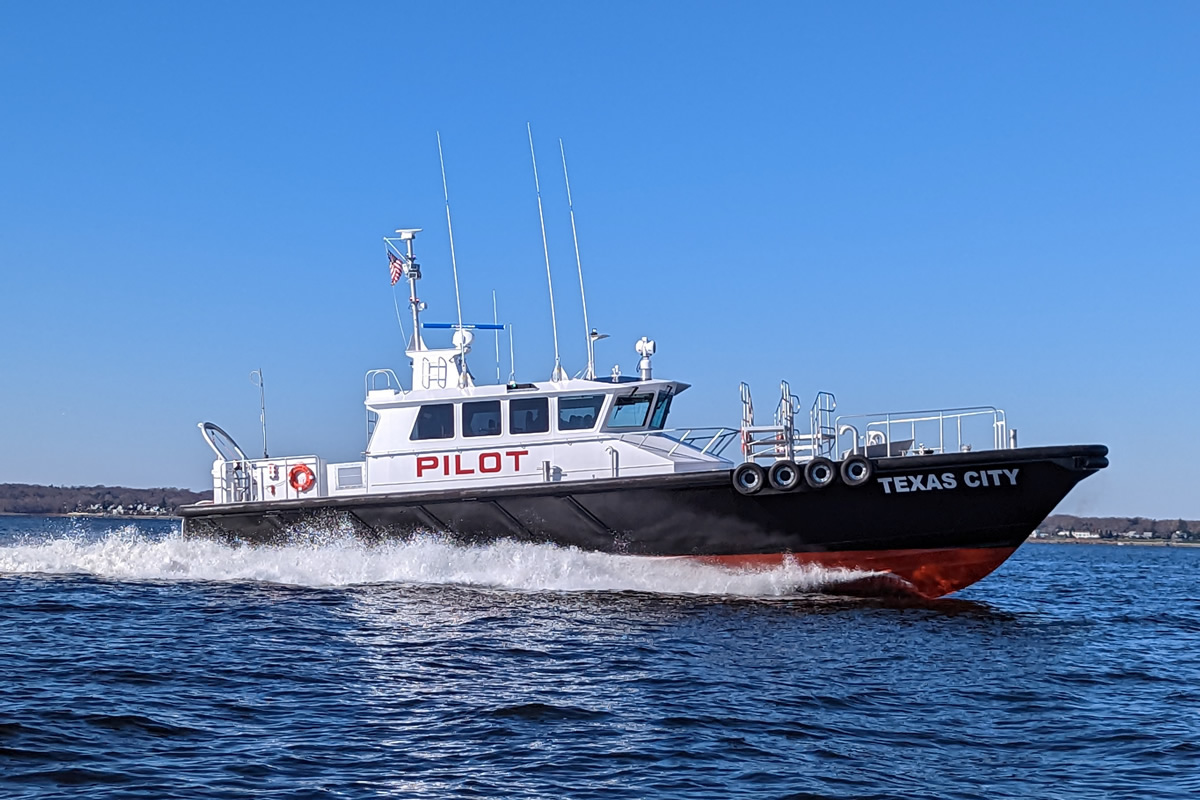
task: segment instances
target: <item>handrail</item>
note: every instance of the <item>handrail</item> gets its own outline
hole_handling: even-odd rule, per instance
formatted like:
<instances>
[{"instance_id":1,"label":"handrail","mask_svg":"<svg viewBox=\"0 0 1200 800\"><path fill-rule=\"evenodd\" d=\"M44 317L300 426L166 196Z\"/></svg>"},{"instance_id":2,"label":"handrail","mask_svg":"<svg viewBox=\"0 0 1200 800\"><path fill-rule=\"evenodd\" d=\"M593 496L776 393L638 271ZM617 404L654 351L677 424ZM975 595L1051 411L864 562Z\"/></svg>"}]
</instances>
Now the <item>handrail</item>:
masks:
<instances>
[{"instance_id":1,"label":"handrail","mask_svg":"<svg viewBox=\"0 0 1200 800\"><path fill-rule=\"evenodd\" d=\"M391 368L381 368L369 370L365 375L364 383L366 392L378 390L377 378L381 376L385 377L385 384L384 389L389 389L393 388L402 393L404 392L403 388L397 375Z\"/></svg>"},{"instance_id":2,"label":"handrail","mask_svg":"<svg viewBox=\"0 0 1200 800\"><path fill-rule=\"evenodd\" d=\"M364 383L365 388L364 396L369 397L370 393L379 389L377 379L382 375L386 381L383 390L392 389L404 395L404 389L398 377L392 369L388 368L371 369L365 374ZM366 412L366 431L368 443L378 421L378 413L367 407Z\"/></svg>"},{"instance_id":3,"label":"handrail","mask_svg":"<svg viewBox=\"0 0 1200 800\"><path fill-rule=\"evenodd\" d=\"M946 422L954 423L955 450L971 449L972 445L966 441L963 432L963 421L975 417L992 416L993 449L1009 449L1010 443L1007 434L1007 422L1005 412L993 406L975 406L958 408L848 415L839 416L836 420L837 435L853 431L855 440L852 450L857 451L860 445L857 426L848 424L849 420L868 420L864 430L862 447L880 446L891 456L890 448L898 440L894 433L894 426L908 426L905 451L915 447L919 453L946 453L948 440L946 429ZM936 446L928 446L920 439L918 425L925 423L925 427L921 429L933 434L930 429L931 423L937 423ZM871 443L872 433L884 440L879 445Z\"/></svg>"},{"instance_id":4,"label":"handrail","mask_svg":"<svg viewBox=\"0 0 1200 800\"><path fill-rule=\"evenodd\" d=\"M318 468L313 472L319 486L321 479L319 474L321 461L317 454L280 457L229 459L217 459L223 466L219 480L219 486L214 483L214 495L219 492L225 499L218 502L248 502L265 499L260 496L264 490L261 484L259 472L274 466L282 476L298 464L315 464Z\"/></svg>"},{"instance_id":5,"label":"handrail","mask_svg":"<svg viewBox=\"0 0 1200 800\"><path fill-rule=\"evenodd\" d=\"M201 422L198 426L205 441L216 454L221 461L228 461L226 454L222 453L214 439L215 434L223 437L233 449L239 458L235 460L246 460L247 456L236 442L232 436L215 424L210 422Z\"/></svg>"},{"instance_id":6,"label":"handrail","mask_svg":"<svg viewBox=\"0 0 1200 800\"><path fill-rule=\"evenodd\" d=\"M1016 448L1016 431L1009 428L1005 412L995 406L981 406L834 416L837 406L836 398L829 392L818 392L809 412L809 428L807 432L797 429L793 421L799 404L785 381L780 384L781 396L772 425L754 425L749 386L742 382L740 388L743 410L741 432L743 462L752 463L761 460L791 460L802 462L822 456L836 460L850 453L880 454L891 456L967 451L979 445L979 424L974 425L974 442L967 442L971 419L990 416L992 431L992 449L1002 450ZM842 437L850 434L852 441L850 448L840 447Z\"/></svg>"},{"instance_id":7,"label":"handrail","mask_svg":"<svg viewBox=\"0 0 1200 800\"><path fill-rule=\"evenodd\" d=\"M667 456L674 455L682 445L697 451L702 455L719 456L738 433L738 429L726 427L703 427L684 429L680 428L650 431L636 432L620 435L620 439L628 442L636 447L641 447L652 437L661 438L675 443L667 452Z\"/></svg>"}]
</instances>

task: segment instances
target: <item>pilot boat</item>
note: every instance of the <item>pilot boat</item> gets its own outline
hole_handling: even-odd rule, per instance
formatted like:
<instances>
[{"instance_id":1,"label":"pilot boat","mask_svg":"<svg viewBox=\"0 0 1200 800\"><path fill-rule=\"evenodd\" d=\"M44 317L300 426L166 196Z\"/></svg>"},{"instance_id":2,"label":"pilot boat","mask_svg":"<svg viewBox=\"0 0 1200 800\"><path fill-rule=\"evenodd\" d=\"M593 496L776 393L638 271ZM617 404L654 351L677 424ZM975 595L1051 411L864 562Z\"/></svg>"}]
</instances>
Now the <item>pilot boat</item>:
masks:
<instances>
[{"instance_id":1,"label":"pilot boat","mask_svg":"<svg viewBox=\"0 0 1200 800\"><path fill-rule=\"evenodd\" d=\"M200 423L201 434L216 455L212 466L213 498L179 509L185 534L264 544L286 541L331 520L371 540L433 533L466 546L506 539L651 558L692 559L733 569L769 569L792 563L864 571L931 599L957 591L983 578L1006 560L1078 482L1108 465L1106 446L1019 447L1002 409L983 407L900 413L838 415L836 397L823 391L806 410L784 381L771 420L757 422L749 386L741 385L742 417L739 426L684 430L667 427L673 405L690 384L653 375L654 341L644 337L636 343L637 373L595 376L591 346L587 371L569 378L557 362L549 381L478 383L467 364L477 330L503 325L423 324L416 286L422 275L413 250L417 229L403 229L385 240L393 272L408 278L413 332L405 351L412 367L406 386L392 369L370 370L364 379L368 440L361 460L335 463L315 454L251 459L217 424ZM425 341L439 329L451 337L439 347Z\"/></svg>"}]
</instances>

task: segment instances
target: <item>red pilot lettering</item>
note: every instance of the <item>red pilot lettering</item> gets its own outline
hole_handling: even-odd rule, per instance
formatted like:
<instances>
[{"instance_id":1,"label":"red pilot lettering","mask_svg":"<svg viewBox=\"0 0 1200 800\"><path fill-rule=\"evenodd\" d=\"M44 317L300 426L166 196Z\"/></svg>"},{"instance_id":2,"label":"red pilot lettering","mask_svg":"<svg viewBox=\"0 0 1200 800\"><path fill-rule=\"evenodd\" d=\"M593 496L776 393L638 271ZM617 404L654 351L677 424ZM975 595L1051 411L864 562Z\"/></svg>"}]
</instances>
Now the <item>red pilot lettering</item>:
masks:
<instances>
[{"instance_id":1,"label":"red pilot lettering","mask_svg":"<svg viewBox=\"0 0 1200 800\"><path fill-rule=\"evenodd\" d=\"M459 453L454 454L417 456L416 461L416 478L422 478L429 474L447 477L477 474L495 474L503 471L505 458L510 458L512 471L519 472L521 468L521 459L529 455L529 450L499 451L480 452L476 455ZM474 465L464 466L464 458L468 465L474 460Z\"/></svg>"}]
</instances>

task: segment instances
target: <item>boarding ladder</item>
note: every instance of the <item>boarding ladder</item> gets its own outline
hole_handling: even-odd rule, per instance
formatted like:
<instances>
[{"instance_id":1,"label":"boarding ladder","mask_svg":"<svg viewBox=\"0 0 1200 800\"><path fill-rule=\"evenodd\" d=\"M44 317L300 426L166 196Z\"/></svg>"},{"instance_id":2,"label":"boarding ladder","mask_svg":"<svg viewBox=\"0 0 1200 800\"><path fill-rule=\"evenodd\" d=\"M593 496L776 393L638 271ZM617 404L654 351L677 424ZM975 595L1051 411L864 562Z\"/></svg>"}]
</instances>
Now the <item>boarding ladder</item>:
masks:
<instances>
[{"instance_id":1,"label":"boarding ladder","mask_svg":"<svg viewBox=\"0 0 1200 800\"><path fill-rule=\"evenodd\" d=\"M742 407L742 417L741 432L743 459L746 463L761 460L775 461L795 458L794 405L791 401L790 390L785 380L781 385L783 398L777 407L772 425L759 425L755 423L753 403L749 386L744 382L740 384Z\"/></svg>"},{"instance_id":2,"label":"boarding ladder","mask_svg":"<svg viewBox=\"0 0 1200 800\"><path fill-rule=\"evenodd\" d=\"M756 425L754 418L754 410L749 386L745 382L740 385L742 405L742 447L744 460L748 462L785 459L803 462L821 456L832 457L836 450L836 426L833 414L836 409L836 399L831 392L819 392L809 412L808 432L798 430L795 423L800 407L799 397L793 394L787 381L780 381L780 397L774 416L773 425Z\"/></svg>"},{"instance_id":3,"label":"boarding ladder","mask_svg":"<svg viewBox=\"0 0 1200 800\"><path fill-rule=\"evenodd\" d=\"M742 406L741 435L743 462L752 463L760 459L778 460L792 457L791 429L787 424L779 424L778 415L776 425L756 425L752 398L749 385L742 381L740 388Z\"/></svg>"},{"instance_id":4,"label":"boarding ladder","mask_svg":"<svg viewBox=\"0 0 1200 800\"><path fill-rule=\"evenodd\" d=\"M810 432L809 437L812 456L823 456L836 459L837 426L833 415L836 410L836 398L831 392L819 391L810 410Z\"/></svg>"}]
</instances>

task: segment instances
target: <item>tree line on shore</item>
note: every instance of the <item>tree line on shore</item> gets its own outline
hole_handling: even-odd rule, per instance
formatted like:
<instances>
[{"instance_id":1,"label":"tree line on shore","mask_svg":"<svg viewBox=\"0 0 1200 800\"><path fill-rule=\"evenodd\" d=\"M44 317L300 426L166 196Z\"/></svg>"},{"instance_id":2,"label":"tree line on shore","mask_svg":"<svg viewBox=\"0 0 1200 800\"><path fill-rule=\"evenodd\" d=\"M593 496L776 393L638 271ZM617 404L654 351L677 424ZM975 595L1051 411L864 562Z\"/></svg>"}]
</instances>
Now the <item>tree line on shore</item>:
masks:
<instances>
[{"instance_id":1,"label":"tree line on shore","mask_svg":"<svg viewBox=\"0 0 1200 800\"><path fill-rule=\"evenodd\" d=\"M210 496L180 488L155 488L143 489L123 487L94 486L86 487L48 486L10 483L0 485L0 513L33 514L62 514L76 512L110 515L174 515L179 506L190 504Z\"/></svg>"},{"instance_id":2,"label":"tree line on shore","mask_svg":"<svg viewBox=\"0 0 1200 800\"><path fill-rule=\"evenodd\" d=\"M1149 534L1153 538L1170 539L1176 532L1188 535L1200 534L1200 521L1179 518L1165 519L1158 519L1139 517L1083 517L1068 515L1052 515L1039 526L1039 530L1050 532L1080 531L1099 534L1102 538L1113 537L1128 533Z\"/></svg>"}]
</instances>

